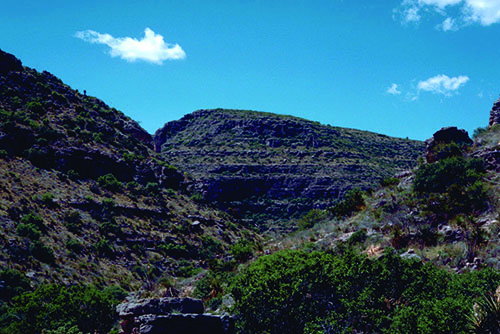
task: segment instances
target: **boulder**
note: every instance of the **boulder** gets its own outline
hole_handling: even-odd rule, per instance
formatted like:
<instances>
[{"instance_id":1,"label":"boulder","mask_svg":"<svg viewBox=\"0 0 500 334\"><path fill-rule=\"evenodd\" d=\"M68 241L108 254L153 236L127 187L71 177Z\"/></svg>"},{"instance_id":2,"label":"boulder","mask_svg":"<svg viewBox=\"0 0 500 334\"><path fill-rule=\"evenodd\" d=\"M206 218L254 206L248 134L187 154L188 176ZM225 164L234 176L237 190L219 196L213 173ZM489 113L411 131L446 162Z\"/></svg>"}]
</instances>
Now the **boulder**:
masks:
<instances>
[{"instance_id":1,"label":"boulder","mask_svg":"<svg viewBox=\"0 0 500 334\"><path fill-rule=\"evenodd\" d=\"M122 320L121 325L122 329L119 333L126 334L165 334L170 333L181 334L234 334L235 328L234 323L234 319L228 316L220 316L204 314L203 301L190 298L153 298L151 299L144 299L120 304L117 308L119 315Z\"/></svg>"},{"instance_id":2,"label":"boulder","mask_svg":"<svg viewBox=\"0 0 500 334\"><path fill-rule=\"evenodd\" d=\"M425 156L428 163L431 163L439 160L438 152L436 152L438 145L455 143L459 146L463 146L472 145L473 143L472 139L469 136L467 131L463 129L459 129L456 127L444 127L439 130L430 138L425 141Z\"/></svg>"},{"instance_id":3,"label":"boulder","mask_svg":"<svg viewBox=\"0 0 500 334\"><path fill-rule=\"evenodd\" d=\"M203 302L201 300L189 298L154 298L150 299L143 299L135 302L123 303L117 306L117 311L120 317L124 319L126 318L135 317L146 314L151 314L160 315L169 314L173 312L178 312L184 314L202 314L204 310Z\"/></svg>"},{"instance_id":4,"label":"boulder","mask_svg":"<svg viewBox=\"0 0 500 334\"><path fill-rule=\"evenodd\" d=\"M223 316L192 314L171 314L167 315L145 315L138 317L136 324L139 325L139 329L138 333L145 334L165 334L170 333L181 334L227 334L234 333L234 322L232 318L227 316Z\"/></svg>"}]
</instances>

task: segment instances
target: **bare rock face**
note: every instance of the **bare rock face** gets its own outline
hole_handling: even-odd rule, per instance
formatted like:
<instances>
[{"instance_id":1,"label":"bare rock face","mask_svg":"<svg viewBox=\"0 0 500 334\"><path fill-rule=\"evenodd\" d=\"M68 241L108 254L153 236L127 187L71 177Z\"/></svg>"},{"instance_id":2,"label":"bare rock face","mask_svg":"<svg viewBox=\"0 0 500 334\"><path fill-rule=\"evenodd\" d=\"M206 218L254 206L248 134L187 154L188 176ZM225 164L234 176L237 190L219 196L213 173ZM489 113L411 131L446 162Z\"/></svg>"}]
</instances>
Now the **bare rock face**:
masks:
<instances>
[{"instance_id":1,"label":"bare rock face","mask_svg":"<svg viewBox=\"0 0 500 334\"><path fill-rule=\"evenodd\" d=\"M456 143L458 146L471 145L474 143L470 138L466 130L455 127L444 127L439 130L430 138L425 141L425 156L428 163L432 163L440 159L436 151L438 146L445 144Z\"/></svg>"},{"instance_id":2,"label":"bare rock face","mask_svg":"<svg viewBox=\"0 0 500 334\"><path fill-rule=\"evenodd\" d=\"M494 102L493 106L490 112L489 125L490 129L493 125L500 124L500 99L499 99L495 102Z\"/></svg>"},{"instance_id":3,"label":"bare rock face","mask_svg":"<svg viewBox=\"0 0 500 334\"><path fill-rule=\"evenodd\" d=\"M204 310L203 301L190 298L161 298L145 299L118 305L117 310L122 321L122 329L119 333L126 334L161 334L170 333L175 334L179 333L188 334L234 334L234 320L228 316L220 316L203 314Z\"/></svg>"}]
</instances>

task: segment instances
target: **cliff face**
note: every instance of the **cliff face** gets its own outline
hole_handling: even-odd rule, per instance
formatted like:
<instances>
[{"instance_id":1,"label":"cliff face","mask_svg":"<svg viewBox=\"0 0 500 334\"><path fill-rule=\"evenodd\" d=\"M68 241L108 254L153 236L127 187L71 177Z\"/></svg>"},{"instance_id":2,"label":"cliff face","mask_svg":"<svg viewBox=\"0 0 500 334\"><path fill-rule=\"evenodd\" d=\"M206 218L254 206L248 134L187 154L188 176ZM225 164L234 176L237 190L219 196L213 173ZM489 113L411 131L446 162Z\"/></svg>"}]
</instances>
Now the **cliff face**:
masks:
<instances>
[{"instance_id":1,"label":"cliff face","mask_svg":"<svg viewBox=\"0 0 500 334\"><path fill-rule=\"evenodd\" d=\"M251 223L261 224L262 220L288 219L307 211L314 207L325 208L351 188L358 187L365 189L376 186L382 179L415 166L417 158L423 154L424 144L420 142L394 138L363 131L327 126L295 117L250 111L218 110L200 110L167 124L154 135L155 150L173 165L190 173L194 179L192 187L202 194L205 200L233 213L242 218L250 219Z\"/></svg>"}]
</instances>

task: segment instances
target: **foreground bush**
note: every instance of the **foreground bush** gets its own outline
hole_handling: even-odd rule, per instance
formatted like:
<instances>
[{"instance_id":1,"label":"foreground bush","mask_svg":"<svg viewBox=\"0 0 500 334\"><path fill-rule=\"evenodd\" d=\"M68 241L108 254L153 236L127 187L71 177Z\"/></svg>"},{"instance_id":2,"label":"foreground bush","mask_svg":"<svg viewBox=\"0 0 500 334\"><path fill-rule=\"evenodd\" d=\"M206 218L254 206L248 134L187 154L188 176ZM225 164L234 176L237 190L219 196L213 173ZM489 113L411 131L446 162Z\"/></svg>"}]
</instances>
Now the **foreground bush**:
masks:
<instances>
[{"instance_id":1,"label":"foreground bush","mask_svg":"<svg viewBox=\"0 0 500 334\"><path fill-rule=\"evenodd\" d=\"M70 288L59 285L42 285L32 292L25 292L13 298L9 306L3 308L0 317L0 333L10 333L27 334L40 333L44 331L61 329L61 327L68 328L76 326L82 333L105 333L109 331L116 319L115 310L116 301L114 292L104 292L90 286L74 286Z\"/></svg>"},{"instance_id":2,"label":"foreground bush","mask_svg":"<svg viewBox=\"0 0 500 334\"><path fill-rule=\"evenodd\" d=\"M371 259L348 250L336 255L322 252L284 251L260 258L234 279L231 289L235 302L237 324L241 333L374 333L467 333L469 326L468 320L474 301L481 295L494 290L500 282L500 274L489 269L468 274L454 275L432 265L413 260L405 260L390 249L379 259Z\"/></svg>"}]
</instances>

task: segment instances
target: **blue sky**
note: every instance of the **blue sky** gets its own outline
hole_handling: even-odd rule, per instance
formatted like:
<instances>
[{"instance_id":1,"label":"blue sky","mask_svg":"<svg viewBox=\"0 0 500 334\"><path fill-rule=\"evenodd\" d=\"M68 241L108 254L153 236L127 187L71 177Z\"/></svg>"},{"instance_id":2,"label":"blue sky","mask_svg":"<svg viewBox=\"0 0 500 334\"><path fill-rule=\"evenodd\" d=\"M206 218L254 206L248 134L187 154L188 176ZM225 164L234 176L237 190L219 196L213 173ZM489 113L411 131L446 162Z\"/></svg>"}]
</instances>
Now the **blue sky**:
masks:
<instances>
[{"instance_id":1,"label":"blue sky","mask_svg":"<svg viewBox=\"0 0 500 334\"><path fill-rule=\"evenodd\" d=\"M490 108L500 93L500 49L497 44L500 33L500 0L311 0L307 1L273 0L93 1L32 1L19 0L3 2L0 14L0 48L19 57L25 66L52 73L74 88L100 98L139 122L151 134L165 123L198 109L217 108L249 109L297 116L327 124L372 131L393 136L424 140L443 126L458 126L472 133L475 128L487 126Z\"/></svg>"}]
</instances>

